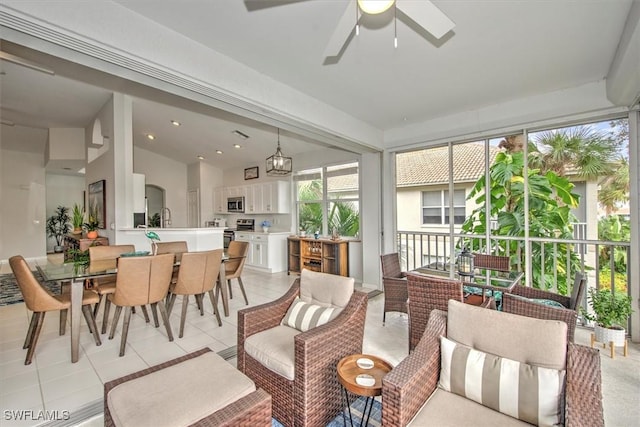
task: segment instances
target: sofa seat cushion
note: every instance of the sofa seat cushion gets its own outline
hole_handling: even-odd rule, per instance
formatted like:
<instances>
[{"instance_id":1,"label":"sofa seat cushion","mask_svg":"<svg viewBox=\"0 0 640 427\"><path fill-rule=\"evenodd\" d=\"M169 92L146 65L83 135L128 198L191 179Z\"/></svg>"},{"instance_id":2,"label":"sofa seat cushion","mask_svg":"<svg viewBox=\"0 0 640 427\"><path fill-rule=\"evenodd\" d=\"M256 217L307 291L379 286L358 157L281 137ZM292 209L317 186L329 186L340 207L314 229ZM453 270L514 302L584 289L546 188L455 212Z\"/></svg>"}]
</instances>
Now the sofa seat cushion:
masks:
<instances>
[{"instance_id":1,"label":"sofa seat cushion","mask_svg":"<svg viewBox=\"0 0 640 427\"><path fill-rule=\"evenodd\" d=\"M538 426L555 426L561 424L561 402L564 386L565 371L534 366L482 352L441 337L441 369L439 385L443 389L468 398L487 407Z\"/></svg>"},{"instance_id":2,"label":"sofa seat cushion","mask_svg":"<svg viewBox=\"0 0 640 427\"><path fill-rule=\"evenodd\" d=\"M565 369L566 363L567 339L567 323L557 320L544 320L491 310L462 303L458 301L450 300L448 304L447 327L447 338L459 343L483 352L497 355L531 365L560 370ZM526 340L522 337L526 331Z\"/></svg>"},{"instance_id":3,"label":"sofa seat cushion","mask_svg":"<svg viewBox=\"0 0 640 427\"><path fill-rule=\"evenodd\" d=\"M165 426L170 427L187 426L223 408L256 390L254 382L212 351L199 356L123 383L115 387L108 393L107 402L112 418L117 426Z\"/></svg>"},{"instance_id":4,"label":"sofa seat cushion","mask_svg":"<svg viewBox=\"0 0 640 427\"><path fill-rule=\"evenodd\" d=\"M294 337L302 332L288 326L280 325L275 327L250 336L245 340L244 347L246 353L270 370L292 381L294 380L295 368L295 348Z\"/></svg>"},{"instance_id":5,"label":"sofa seat cushion","mask_svg":"<svg viewBox=\"0 0 640 427\"><path fill-rule=\"evenodd\" d=\"M408 425L414 427L432 426L445 427L478 426L505 427L513 427L532 426L529 424L491 409L466 398L437 388L420 410Z\"/></svg>"}]
</instances>

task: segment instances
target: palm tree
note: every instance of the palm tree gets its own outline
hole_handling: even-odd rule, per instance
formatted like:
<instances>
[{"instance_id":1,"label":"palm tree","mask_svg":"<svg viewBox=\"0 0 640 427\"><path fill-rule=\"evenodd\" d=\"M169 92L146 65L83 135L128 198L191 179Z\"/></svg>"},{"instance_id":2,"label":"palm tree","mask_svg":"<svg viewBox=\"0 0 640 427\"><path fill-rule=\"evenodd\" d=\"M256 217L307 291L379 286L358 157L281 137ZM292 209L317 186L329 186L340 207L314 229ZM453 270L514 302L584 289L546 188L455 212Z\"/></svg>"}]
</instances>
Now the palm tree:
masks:
<instances>
[{"instance_id":1,"label":"palm tree","mask_svg":"<svg viewBox=\"0 0 640 427\"><path fill-rule=\"evenodd\" d=\"M570 168L574 169L577 174L587 179L595 179L599 177L611 175L614 171L615 163L615 158L619 148L618 142L605 133L588 126L580 126L556 130L546 131L536 135L534 142L529 144L529 167L539 169L542 174L552 171L561 176L565 176Z\"/></svg>"},{"instance_id":2,"label":"palm tree","mask_svg":"<svg viewBox=\"0 0 640 427\"><path fill-rule=\"evenodd\" d=\"M598 194L598 201L605 208L607 216L618 208L620 204L629 201L629 192L630 188L629 173L629 164L626 158L620 156L614 169L613 173L605 177L600 183L600 190Z\"/></svg>"}]
</instances>

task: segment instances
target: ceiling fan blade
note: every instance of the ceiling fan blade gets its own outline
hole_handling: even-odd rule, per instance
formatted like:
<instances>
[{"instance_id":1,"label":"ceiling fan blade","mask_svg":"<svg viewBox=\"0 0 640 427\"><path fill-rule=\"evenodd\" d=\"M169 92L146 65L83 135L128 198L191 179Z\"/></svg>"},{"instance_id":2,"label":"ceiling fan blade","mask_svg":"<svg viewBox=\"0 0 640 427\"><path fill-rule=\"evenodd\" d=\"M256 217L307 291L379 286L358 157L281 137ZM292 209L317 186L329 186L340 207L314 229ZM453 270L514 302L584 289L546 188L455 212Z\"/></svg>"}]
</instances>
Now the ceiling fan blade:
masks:
<instances>
[{"instance_id":1,"label":"ceiling fan blade","mask_svg":"<svg viewBox=\"0 0 640 427\"><path fill-rule=\"evenodd\" d=\"M333 57L339 54L354 28L357 21L357 17L356 0L350 0L332 35L330 40L325 49L324 54L325 57Z\"/></svg>"},{"instance_id":2,"label":"ceiling fan blade","mask_svg":"<svg viewBox=\"0 0 640 427\"><path fill-rule=\"evenodd\" d=\"M455 23L430 1L426 0L420 1L416 1L396 0L396 7L402 11L407 17L414 21L435 37L439 39L455 27Z\"/></svg>"}]
</instances>

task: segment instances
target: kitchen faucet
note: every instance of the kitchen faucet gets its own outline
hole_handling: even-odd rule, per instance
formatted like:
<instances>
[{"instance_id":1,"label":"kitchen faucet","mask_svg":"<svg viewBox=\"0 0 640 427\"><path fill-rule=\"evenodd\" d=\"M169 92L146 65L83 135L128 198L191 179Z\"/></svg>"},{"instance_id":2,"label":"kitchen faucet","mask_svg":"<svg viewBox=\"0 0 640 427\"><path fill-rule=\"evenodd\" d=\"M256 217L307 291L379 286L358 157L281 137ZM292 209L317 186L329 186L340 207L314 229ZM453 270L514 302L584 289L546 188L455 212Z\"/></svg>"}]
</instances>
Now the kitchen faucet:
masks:
<instances>
[{"instance_id":1,"label":"kitchen faucet","mask_svg":"<svg viewBox=\"0 0 640 427\"><path fill-rule=\"evenodd\" d=\"M166 207L162 208L160 213L161 221L161 228L167 228L172 225L171 224L171 212L169 208Z\"/></svg>"}]
</instances>

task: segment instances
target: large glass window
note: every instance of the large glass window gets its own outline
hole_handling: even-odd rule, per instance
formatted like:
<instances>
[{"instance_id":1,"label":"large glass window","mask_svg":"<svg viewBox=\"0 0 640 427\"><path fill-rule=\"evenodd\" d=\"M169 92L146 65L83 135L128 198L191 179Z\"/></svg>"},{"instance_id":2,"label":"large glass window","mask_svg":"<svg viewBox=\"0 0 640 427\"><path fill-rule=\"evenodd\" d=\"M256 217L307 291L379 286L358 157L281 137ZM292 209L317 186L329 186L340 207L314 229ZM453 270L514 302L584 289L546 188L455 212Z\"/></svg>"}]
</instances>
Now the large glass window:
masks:
<instances>
[{"instance_id":1,"label":"large glass window","mask_svg":"<svg viewBox=\"0 0 640 427\"><path fill-rule=\"evenodd\" d=\"M423 224L449 224L450 211L449 204L449 190L443 190L439 191L422 191L422 220ZM454 212L454 224L462 224L465 220L465 190L454 190L453 206Z\"/></svg>"},{"instance_id":2,"label":"large glass window","mask_svg":"<svg viewBox=\"0 0 640 427\"><path fill-rule=\"evenodd\" d=\"M359 175L358 162L300 171L293 177L296 183L298 224L298 229L310 234L318 232L323 235L329 235L335 230L340 236L357 236L359 232Z\"/></svg>"}]
</instances>

